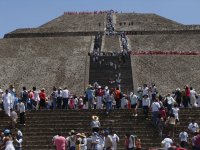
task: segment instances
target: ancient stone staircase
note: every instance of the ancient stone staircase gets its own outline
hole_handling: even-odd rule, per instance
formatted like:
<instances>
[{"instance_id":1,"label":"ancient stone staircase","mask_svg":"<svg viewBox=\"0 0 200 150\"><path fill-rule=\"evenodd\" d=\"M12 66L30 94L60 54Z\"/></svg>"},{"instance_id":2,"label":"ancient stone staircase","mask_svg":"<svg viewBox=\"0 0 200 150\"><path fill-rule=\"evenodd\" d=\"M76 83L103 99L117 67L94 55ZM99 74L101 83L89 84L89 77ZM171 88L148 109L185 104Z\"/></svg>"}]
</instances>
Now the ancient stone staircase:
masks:
<instances>
[{"instance_id":1,"label":"ancient stone staircase","mask_svg":"<svg viewBox=\"0 0 200 150\"><path fill-rule=\"evenodd\" d=\"M92 84L95 82L97 82L102 86L107 86L110 88L115 88L119 85L116 82L111 84L109 81L112 80L116 80L116 75L121 74L121 81L120 86L121 84L121 90L126 93L132 91L133 91L133 86L131 64L130 56L125 56L125 62L123 63L124 62L119 63L119 56L99 56L98 58L98 62L95 62L94 63L92 57L90 60L90 68L89 79L89 83ZM116 70L115 68L110 66L110 62L117 65L117 66ZM99 62L99 61L101 61L101 65Z\"/></svg>"},{"instance_id":2,"label":"ancient stone staircase","mask_svg":"<svg viewBox=\"0 0 200 150\"><path fill-rule=\"evenodd\" d=\"M52 144L52 137L60 132L65 136L67 136L69 131L73 129L77 132L86 132L91 133L90 126L89 126L92 115L97 115L100 117L101 127L102 130L107 128L114 129L120 138L119 149L124 149L124 135L127 133L135 134L141 139L144 150L150 147L159 147L162 139L158 135L152 125L150 120L145 120L141 109L139 109L139 116L136 118L132 116L131 110L127 109L122 109L120 110L114 110L110 115L106 116L104 110L101 111L97 110L46 110L30 111L26 113L26 126L18 126L22 131L24 136L23 149L26 150L52 150L55 148ZM200 121L200 109L198 108L193 109L189 108L182 108L180 112L180 125L178 125L175 136L175 141L178 142L178 135L182 126L186 128L191 120L192 119L196 119L198 124ZM0 125L1 129L8 127L9 117L5 116L3 111L0 111L0 118L1 116Z\"/></svg>"}]
</instances>

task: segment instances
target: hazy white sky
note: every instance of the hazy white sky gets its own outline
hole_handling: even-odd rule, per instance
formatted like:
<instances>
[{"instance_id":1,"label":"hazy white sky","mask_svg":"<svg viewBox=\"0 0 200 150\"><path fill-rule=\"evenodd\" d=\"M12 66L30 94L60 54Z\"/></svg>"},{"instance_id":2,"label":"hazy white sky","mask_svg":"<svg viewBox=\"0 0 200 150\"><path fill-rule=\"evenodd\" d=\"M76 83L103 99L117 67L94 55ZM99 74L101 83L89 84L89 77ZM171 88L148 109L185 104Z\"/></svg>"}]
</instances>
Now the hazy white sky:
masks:
<instances>
[{"instance_id":1,"label":"hazy white sky","mask_svg":"<svg viewBox=\"0 0 200 150\"><path fill-rule=\"evenodd\" d=\"M87 11L104 10L108 10L112 9L117 11L143 13L154 13L168 18L184 24L200 24L200 0L0 0L0 39L4 34L19 28L23 28L36 27L49 21L63 14L64 11Z\"/></svg>"}]
</instances>

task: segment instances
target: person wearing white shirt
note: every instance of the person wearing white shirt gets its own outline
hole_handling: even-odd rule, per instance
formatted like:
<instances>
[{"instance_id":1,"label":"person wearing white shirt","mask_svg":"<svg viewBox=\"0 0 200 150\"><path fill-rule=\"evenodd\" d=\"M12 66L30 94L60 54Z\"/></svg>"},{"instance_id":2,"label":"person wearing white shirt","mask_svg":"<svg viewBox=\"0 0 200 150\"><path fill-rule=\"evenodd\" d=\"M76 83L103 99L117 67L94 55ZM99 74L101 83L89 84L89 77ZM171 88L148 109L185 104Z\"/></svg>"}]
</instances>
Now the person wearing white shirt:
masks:
<instances>
[{"instance_id":1,"label":"person wearing white shirt","mask_svg":"<svg viewBox=\"0 0 200 150\"><path fill-rule=\"evenodd\" d=\"M149 93L149 89L147 85L148 84L144 84L142 91L142 96L150 94Z\"/></svg>"},{"instance_id":2,"label":"person wearing white shirt","mask_svg":"<svg viewBox=\"0 0 200 150\"><path fill-rule=\"evenodd\" d=\"M68 107L68 101L70 94L69 90L67 88L66 86L62 92L62 96L63 104L62 109L67 109Z\"/></svg>"},{"instance_id":3,"label":"person wearing white shirt","mask_svg":"<svg viewBox=\"0 0 200 150\"><path fill-rule=\"evenodd\" d=\"M186 148L188 148L188 133L184 131L184 129L183 127L181 131L183 132L180 132L179 136L180 142L181 147Z\"/></svg>"},{"instance_id":4,"label":"person wearing white shirt","mask_svg":"<svg viewBox=\"0 0 200 150\"><path fill-rule=\"evenodd\" d=\"M92 146L92 150L103 150L104 144L104 140L99 136L97 132L94 132L91 138L92 142L91 141Z\"/></svg>"},{"instance_id":5,"label":"person wearing white shirt","mask_svg":"<svg viewBox=\"0 0 200 150\"><path fill-rule=\"evenodd\" d=\"M125 97L124 95L123 98L121 100L121 108L123 109L127 108L128 102L128 101Z\"/></svg>"},{"instance_id":6,"label":"person wearing white shirt","mask_svg":"<svg viewBox=\"0 0 200 150\"><path fill-rule=\"evenodd\" d=\"M164 149L169 150L167 149L171 147L173 143L173 141L172 140L169 136L165 138L161 143L162 144Z\"/></svg>"},{"instance_id":7,"label":"person wearing white shirt","mask_svg":"<svg viewBox=\"0 0 200 150\"><path fill-rule=\"evenodd\" d=\"M190 100L192 107L196 107L197 105L197 101L196 96L197 98L197 93L194 88L190 87Z\"/></svg>"},{"instance_id":8,"label":"person wearing white shirt","mask_svg":"<svg viewBox=\"0 0 200 150\"><path fill-rule=\"evenodd\" d=\"M172 96L171 97L170 93L168 93L165 99L167 108L169 113L170 112L172 111L172 107L175 102L176 102Z\"/></svg>"},{"instance_id":9,"label":"person wearing white shirt","mask_svg":"<svg viewBox=\"0 0 200 150\"><path fill-rule=\"evenodd\" d=\"M137 114L137 110L138 96L132 93L134 92L131 92L130 94L130 97L131 107L133 110L133 116L136 116L134 117L139 116Z\"/></svg>"},{"instance_id":10,"label":"person wearing white shirt","mask_svg":"<svg viewBox=\"0 0 200 150\"><path fill-rule=\"evenodd\" d=\"M22 149L23 135L21 131L19 130L18 129L15 140L16 145L15 146L15 150L22 150Z\"/></svg>"},{"instance_id":11,"label":"person wearing white shirt","mask_svg":"<svg viewBox=\"0 0 200 150\"><path fill-rule=\"evenodd\" d=\"M113 150L117 150L117 143L119 142L119 138L117 134L116 135L113 129L111 132L112 142L113 146Z\"/></svg>"},{"instance_id":12,"label":"person wearing white shirt","mask_svg":"<svg viewBox=\"0 0 200 150\"><path fill-rule=\"evenodd\" d=\"M21 100L18 106L18 110L20 114L20 124L26 125L25 124L25 106L23 102Z\"/></svg>"},{"instance_id":13,"label":"person wearing white shirt","mask_svg":"<svg viewBox=\"0 0 200 150\"><path fill-rule=\"evenodd\" d=\"M148 113L150 105L150 98L149 100L148 95L144 95L142 101L143 112L145 116L145 119L148 119Z\"/></svg>"},{"instance_id":14,"label":"person wearing white shirt","mask_svg":"<svg viewBox=\"0 0 200 150\"><path fill-rule=\"evenodd\" d=\"M173 113L174 115L177 123L179 120L179 110L180 110L177 106L177 104L174 104L174 108L173 106L172 110Z\"/></svg>"},{"instance_id":15,"label":"person wearing white shirt","mask_svg":"<svg viewBox=\"0 0 200 150\"><path fill-rule=\"evenodd\" d=\"M151 105L152 113L152 117L154 126L156 126L159 113L160 106L161 108L159 101L158 103L158 99L155 99L153 103Z\"/></svg>"},{"instance_id":16,"label":"person wearing white shirt","mask_svg":"<svg viewBox=\"0 0 200 150\"><path fill-rule=\"evenodd\" d=\"M197 123L196 124L195 120L191 120L193 121L189 124L188 128L190 132L194 133L199 131L199 127Z\"/></svg>"},{"instance_id":17,"label":"person wearing white shirt","mask_svg":"<svg viewBox=\"0 0 200 150\"><path fill-rule=\"evenodd\" d=\"M33 95L34 93L33 101L33 105L34 109L37 109L37 107L39 104L40 99L39 95L39 91L35 88L37 87L33 87Z\"/></svg>"},{"instance_id":18,"label":"person wearing white shirt","mask_svg":"<svg viewBox=\"0 0 200 150\"><path fill-rule=\"evenodd\" d=\"M135 137L135 135L131 135L127 133L125 137L127 138L128 142L127 148L131 150L135 148L136 147L135 142L136 135Z\"/></svg>"},{"instance_id":19,"label":"person wearing white shirt","mask_svg":"<svg viewBox=\"0 0 200 150\"><path fill-rule=\"evenodd\" d=\"M4 95L3 96L3 104L5 112L9 117L10 115L10 111L12 104L12 95L7 91L9 90L6 90Z\"/></svg>"}]
</instances>

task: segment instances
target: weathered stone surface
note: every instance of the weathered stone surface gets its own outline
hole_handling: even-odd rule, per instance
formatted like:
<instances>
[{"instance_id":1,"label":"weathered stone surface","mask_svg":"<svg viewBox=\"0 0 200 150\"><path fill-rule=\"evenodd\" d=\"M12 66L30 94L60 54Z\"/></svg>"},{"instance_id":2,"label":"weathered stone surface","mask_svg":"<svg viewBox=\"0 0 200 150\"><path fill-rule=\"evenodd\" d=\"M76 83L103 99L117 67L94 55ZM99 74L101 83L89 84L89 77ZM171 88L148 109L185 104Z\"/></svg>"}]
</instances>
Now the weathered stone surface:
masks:
<instances>
[{"instance_id":1,"label":"weathered stone surface","mask_svg":"<svg viewBox=\"0 0 200 150\"><path fill-rule=\"evenodd\" d=\"M117 36L105 36L105 42L103 51L106 52L121 52L119 51L123 48L120 47L119 36L120 35L115 35Z\"/></svg>"},{"instance_id":2,"label":"weathered stone surface","mask_svg":"<svg viewBox=\"0 0 200 150\"><path fill-rule=\"evenodd\" d=\"M116 30L120 31L124 31L141 30L154 30L171 29L176 29L182 27L182 24L176 22L160 16L155 14L151 14L133 13L118 13L120 14L116 14L117 19L116 26Z\"/></svg>"},{"instance_id":3,"label":"weathered stone surface","mask_svg":"<svg viewBox=\"0 0 200 150\"><path fill-rule=\"evenodd\" d=\"M200 49L200 34L160 34L156 35L138 35L128 36L129 40L132 50L136 51L140 51L140 50L144 51L148 50L169 51L199 51Z\"/></svg>"},{"instance_id":4,"label":"weathered stone surface","mask_svg":"<svg viewBox=\"0 0 200 150\"><path fill-rule=\"evenodd\" d=\"M146 55L148 56L142 55L144 56L132 56L132 61L133 79L134 87L137 87L146 83L148 84L155 83L159 90L162 94L166 94L173 91L174 90L178 87L182 89L187 84L195 88L197 90L195 91L200 91L200 87L199 82L200 78L199 73L200 75L200 66L198 65L200 62L200 56L166 56L150 55Z\"/></svg>"},{"instance_id":5,"label":"weathered stone surface","mask_svg":"<svg viewBox=\"0 0 200 150\"><path fill-rule=\"evenodd\" d=\"M92 37L80 37L52 38L45 38L7 39L2 39L0 42L0 50L1 54L0 63L0 82L3 89L7 88L9 84L14 84L17 91L21 90L22 86L27 86L27 88L32 88L32 86L36 86L39 88L45 87L49 93L53 85L62 87L67 86L74 93L82 93L84 89L86 58L87 54L90 49L91 42Z\"/></svg>"},{"instance_id":6,"label":"weathered stone surface","mask_svg":"<svg viewBox=\"0 0 200 150\"><path fill-rule=\"evenodd\" d=\"M25 29L20 29L16 30L13 32L11 33L30 33L55 32L72 32L85 31L83 32L92 31L104 31L105 26L104 22L106 14L74 14L69 15L65 14L66 15L63 15L37 28Z\"/></svg>"}]
</instances>

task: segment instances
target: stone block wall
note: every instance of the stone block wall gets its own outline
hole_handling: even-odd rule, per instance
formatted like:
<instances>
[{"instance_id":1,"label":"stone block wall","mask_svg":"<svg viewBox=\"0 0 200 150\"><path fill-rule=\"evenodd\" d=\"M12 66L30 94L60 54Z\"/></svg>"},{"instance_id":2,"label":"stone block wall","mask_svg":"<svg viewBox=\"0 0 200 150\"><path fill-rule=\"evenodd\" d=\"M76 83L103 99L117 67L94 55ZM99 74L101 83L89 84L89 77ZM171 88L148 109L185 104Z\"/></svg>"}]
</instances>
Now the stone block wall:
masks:
<instances>
[{"instance_id":1,"label":"stone block wall","mask_svg":"<svg viewBox=\"0 0 200 150\"><path fill-rule=\"evenodd\" d=\"M1 54L0 63L0 81L2 89L6 89L10 84L14 84L17 91L21 90L22 86L26 86L29 90L32 86L36 86L39 88L46 88L49 94L53 86L59 86L63 87L67 86L73 93L82 94L84 89L86 58L88 52L89 52L92 40L91 36L84 37L79 36L79 37L56 37L46 38L20 38L4 39L0 40L0 50Z\"/></svg>"}]
</instances>

